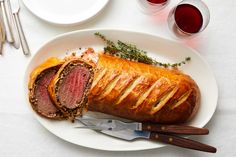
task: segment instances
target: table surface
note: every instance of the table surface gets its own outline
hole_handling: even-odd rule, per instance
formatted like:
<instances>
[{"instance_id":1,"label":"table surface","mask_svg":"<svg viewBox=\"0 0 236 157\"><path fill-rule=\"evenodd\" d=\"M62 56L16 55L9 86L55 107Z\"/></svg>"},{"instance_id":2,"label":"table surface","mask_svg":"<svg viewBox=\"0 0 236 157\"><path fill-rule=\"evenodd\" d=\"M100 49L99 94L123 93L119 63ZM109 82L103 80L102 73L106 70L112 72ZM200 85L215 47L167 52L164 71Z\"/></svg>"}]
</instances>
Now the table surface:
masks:
<instances>
[{"instance_id":1,"label":"table surface","mask_svg":"<svg viewBox=\"0 0 236 157\"><path fill-rule=\"evenodd\" d=\"M131 152L110 152L91 149L71 144L60 139L49 132L37 122L28 106L27 101L24 96L23 82L25 69L31 58L23 55L22 50L16 50L7 43L4 47L4 56L0 56L0 156L8 157L19 156L42 156L47 155L60 157L67 156L105 157L110 156L116 157L120 156L141 157L147 155L151 157L162 156L188 157L211 156L212 154L194 151L186 150L170 146L159 149ZM207 126L210 130L210 135L192 138L213 145L219 150L214 156L223 156L232 157L236 156L236 147L235 143L236 139L236 83L234 82L236 79L236 45L235 41L236 35L236 4L235 0L228 0L223 2L220 0L208 0L206 2L209 7L211 14L211 20L209 25L205 31L195 38L188 41L179 41L190 46L198 51L209 63L215 74L219 88L219 96L217 110ZM161 12L157 15L153 16L143 14L137 7L135 0L111 0L103 11L94 18L83 24L75 26L67 27L52 25L41 20L33 15L21 4L21 9L20 16L32 54L34 54L41 45L48 40L56 35L75 30L94 28L111 28L136 30L150 33L167 38L173 39L168 29L166 20L169 10L180 1L172 0L166 9Z\"/></svg>"}]
</instances>

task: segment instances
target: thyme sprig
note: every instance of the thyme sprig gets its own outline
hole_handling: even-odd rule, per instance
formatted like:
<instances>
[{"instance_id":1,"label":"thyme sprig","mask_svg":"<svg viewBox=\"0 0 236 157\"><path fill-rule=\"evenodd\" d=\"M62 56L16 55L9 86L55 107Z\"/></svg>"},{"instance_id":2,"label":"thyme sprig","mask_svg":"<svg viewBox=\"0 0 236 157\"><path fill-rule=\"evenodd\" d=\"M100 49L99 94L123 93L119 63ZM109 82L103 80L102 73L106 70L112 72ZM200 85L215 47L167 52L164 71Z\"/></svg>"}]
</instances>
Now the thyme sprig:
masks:
<instances>
[{"instance_id":1,"label":"thyme sprig","mask_svg":"<svg viewBox=\"0 0 236 157\"><path fill-rule=\"evenodd\" d=\"M172 63L165 63L159 62L147 56L147 52L143 50L138 49L135 45L123 42L119 40L118 40L116 44L112 41L107 39L105 36L98 32L96 32L95 35L99 37L105 42L107 46L105 47L104 48L104 52L111 55L130 60L144 63L149 64L165 67L166 68L171 67L175 68L179 67L184 64L185 64L192 59L190 57L186 57L185 60L184 60L180 62L171 64Z\"/></svg>"}]
</instances>

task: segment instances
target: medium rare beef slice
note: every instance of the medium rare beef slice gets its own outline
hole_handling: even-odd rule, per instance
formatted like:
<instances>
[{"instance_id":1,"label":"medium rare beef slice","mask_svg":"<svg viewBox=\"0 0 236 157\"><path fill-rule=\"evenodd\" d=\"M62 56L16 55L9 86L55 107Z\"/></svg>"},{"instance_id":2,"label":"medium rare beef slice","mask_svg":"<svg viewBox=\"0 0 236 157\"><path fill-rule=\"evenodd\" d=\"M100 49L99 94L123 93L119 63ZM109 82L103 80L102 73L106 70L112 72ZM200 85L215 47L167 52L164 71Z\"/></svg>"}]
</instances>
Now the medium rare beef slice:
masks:
<instances>
[{"instance_id":1,"label":"medium rare beef slice","mask_svg":"<svg viewBox=\"0 0 236 157\"><path fill-rule=\"evenodd\" d=\"M50 93L53 99L56 103L57 107L61 109L64 114L71 119L73 119L77 116L81 116L82 113L85 108L87 108L87 100L88 102L87 95L89 90L93 79L93 70L92 66L78 59L72 59L63 64L63 65L60 69L57 74L51 82L49 88Z\"/></svg>"},{"instance_id":2,"label":"medium rare beef slice","mask_svg":"<svg viewBox=\"0 0 236 157\"><path fill-rule=\"evenodd\" d=\"M53 101L51 99L48 90L48 86L50 82L57 72L59 68L60 67L53 67L48 69L47 69L40 73L34 83L33 87L30 91L32 92L32 97L30 97L30 101L32 106L34 110L42 116L53 119L59 119L63 118L63 115L61 111L55 106Z\"/></svg>"}]
</instances>

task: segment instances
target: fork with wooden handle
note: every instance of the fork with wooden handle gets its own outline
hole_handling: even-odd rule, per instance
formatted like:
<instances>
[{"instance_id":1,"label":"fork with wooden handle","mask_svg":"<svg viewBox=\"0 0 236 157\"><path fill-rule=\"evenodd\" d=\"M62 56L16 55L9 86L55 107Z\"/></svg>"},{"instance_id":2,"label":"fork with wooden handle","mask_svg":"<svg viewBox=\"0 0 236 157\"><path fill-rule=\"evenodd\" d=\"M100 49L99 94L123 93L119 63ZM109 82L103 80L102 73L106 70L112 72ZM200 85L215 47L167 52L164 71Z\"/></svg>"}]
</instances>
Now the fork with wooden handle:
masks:
<instances>
[{"instance_id":1,"label":"fork with wooden handle","mask_svg":"<svg viewBox=\"0 0 236 157\"><path fill-rule=\"evenodd\" d=\"M98 128L104 130L108 130L117 131L125 129L127 129L139 131L150 131L162 133L182 134L183 135L205 135L209 134L209 130L206 128L199 128L191 126L181 125L167 125L152 123L148 123L142 122L144 123L138 122L124 122L119 120L111 119L106 119L88 118L81 117L76 119L83 123L88 123L92 125L81 126L78 128L89 128L94 129Z\"/></svg>"}]
</instances>

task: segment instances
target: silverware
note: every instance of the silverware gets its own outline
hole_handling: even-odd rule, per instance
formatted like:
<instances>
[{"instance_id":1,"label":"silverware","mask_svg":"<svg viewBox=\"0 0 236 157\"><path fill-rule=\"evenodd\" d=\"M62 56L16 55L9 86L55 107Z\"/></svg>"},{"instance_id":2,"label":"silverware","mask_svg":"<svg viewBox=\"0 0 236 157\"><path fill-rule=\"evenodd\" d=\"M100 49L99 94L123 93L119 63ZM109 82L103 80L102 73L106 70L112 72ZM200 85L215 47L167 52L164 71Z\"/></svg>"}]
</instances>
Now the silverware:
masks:
<instances>
[{"instance_id":1,"label":"silverware","mask_svg":"<svg viewBox=\"0 0 236 157\"><path fill-rule=\"evenodd\" d=\"M2 18L2 14L0 14L0 55L2 55L3 45L5 41L5 33L4 24L1 22L3 21Z\"/></svg>"},{"instance_id":2,"label":"silverware","mask_svg":"<svg viewBox=\"0 0 236 157\"><path fill-rule=\"evenodd\" d=\"M96 130L105 130L118 131L126 129L134 130L139 131L153 131L161 133L172 133L176 134L193 135L205 135L209 133L209 130L205 128L199 128L190 126L178 125L162 125L151 123L127 122L129 123L118 120L110 119L104 119L86 118L82 117L76 119L84 123L89 123L93 125L88 125L80 127L77 128L85 128Z\"/></svg>"},{"instance_id":3,"label":"silverware","mask_svg":"<svg viewBox=\"0 0 236 157\"><path fill-rule=\"evenodd\" d=\"M96 131L107 135L117 138L129 141L142 138L154 141L157 141L185 148L202 151L207 152L215 153L216 152L216 148L213 147L199 142L188 139L182 137L174 136L176 135L164 134L155 132L145 131L138 131L127 129L123 129L125 130L114 131L106 130ZM81 121L83 124L89 126L94 124L90 122L92 121Z\"/></svg>"},{"instance_id":4,"label":"silverware","mask_svg":"<svg viewBox=\"0 0 236 157\"><path fill-rule=\"evenodd\" d=\"M3 45L5 41L5 36L2 35L3 29L2 31L2 27L0 27L0 32L1 30L0 34L1 32L0 37L0 55L4 54L2 53L3 47Z\"/></svg>"},{"instance_id":5,"label":"silverware","mask_svg":"<svg viewBox=\"0 0 236 157\"><path fill-rule=\"evenodd\" d=\"M11 6L13 17L14 21L15 19L16 26L18 33L18 34L22 48L23 52L25 55L29 55L30 53L29 47L23 31L19 16L20 7L19 5L19 1L17 0L11 0L10 3L11 1Z\"/></svg>"},{"instance_id":6,"label":"silverware","mask_svg":"<svg viewBox=\"0 0 236 157\"><path fill-rule=\"evenodd\" d=\"M5 6L7 15L9 22L10 29L12 33L12 35L14 42L10 44L12 44L16 49L18 49L20 48L20 44L17 31L15 20L13 18L12 11L11 7L10 0L5 0Z\"/></svg>"},{"instance_id":7,"label":"silverware","mask_svg":"<svg viewBox=\"0 0 236 157\"><path fill-rule=\"evenodd\" d=\"M6 9L6 4L5 2L7 1L3 0L0 0L0 5L1 7L3 20L4 26L6 33L6 39L9 43L13 44L11 43L14 43L14 41L11 28L9 22L8 15Z\"/></svg>"},{"instance_id":8,"label":"silverware","mask_svg":"<svg viewBox=\"0 0 236 157\"><path fill-rule=\"evenodd\" d=\"M164 143L180 147L190 149L201 151L215 153L217 149L209 145L202 143L189 139L172 135L163 134L155 132L143 131L136 131L130 130L126 129L128 130L114 131L101 131L101 133L114 137L125 140L130 141L142 138L154 141L158 141Z\"/></svg>"}]
</instances>

